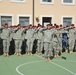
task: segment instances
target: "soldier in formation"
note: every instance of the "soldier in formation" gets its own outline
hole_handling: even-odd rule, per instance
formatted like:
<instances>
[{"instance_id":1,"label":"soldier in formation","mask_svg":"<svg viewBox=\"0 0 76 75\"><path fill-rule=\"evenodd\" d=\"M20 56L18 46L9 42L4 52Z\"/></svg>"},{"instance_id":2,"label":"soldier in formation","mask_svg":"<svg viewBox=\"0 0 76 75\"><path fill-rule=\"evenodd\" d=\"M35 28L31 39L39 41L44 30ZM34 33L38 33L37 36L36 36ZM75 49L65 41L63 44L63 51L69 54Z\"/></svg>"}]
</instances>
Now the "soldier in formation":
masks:
<instances>
[{"instance_id":1,"label":"soldier in formation","mask_svg":"<svg viewBox=\"0 0 76 75\"><path fill-rule=\"evenodd\" d=\"M53 26L52 24L47 24L46 27L42 27L39 23L38 26L33 27L31 24L27 26L23 27L19 24L20 25L15 26L11 26L9 29L8 24L6 24L0 28L0 37L3 41L3 55L5 56L9 56L9 50L10 42L13 38L15 45L15 53L17 56L21 55L21 50L22 52L21 46L22 48L22 43L25 39L26 41L26 54L31 55L32 55L33 48L35 48L32 46L35 46L34 43L35 40L37 40L37 44L36 53L41 55L43 50L44 50L44 54L45 58L46 61L50 60L50 56L53 55L55 57L59 57L59 52L62 53L63 48L64 48L66 52L67 48L70 54L73 53L73 48L75 47L76 49L76 29L73 24L70 26L62 27L62 25L60 25L60 27L57 25ZM67 37L62 35L65 33L67 34ZM64 43L65 41L65 45L63 47L62 42ZM62 38L64 37L65 39ZM67 47L68 45L68 49Z\"/></svg>"},{"instance_id":2,"label":"soldier in formation","mask_svg":"<svg viewBox=\"0 0 76 75\"><path fill-rule=\"evenodd\" d=\"M9 56L9 49L11 38L10 36L11 32L10 34L10 29L8 28L8 24L5 24L1 34L1 38L3 39L3 55L5 56Z\"/></svg>"}]
</instances>

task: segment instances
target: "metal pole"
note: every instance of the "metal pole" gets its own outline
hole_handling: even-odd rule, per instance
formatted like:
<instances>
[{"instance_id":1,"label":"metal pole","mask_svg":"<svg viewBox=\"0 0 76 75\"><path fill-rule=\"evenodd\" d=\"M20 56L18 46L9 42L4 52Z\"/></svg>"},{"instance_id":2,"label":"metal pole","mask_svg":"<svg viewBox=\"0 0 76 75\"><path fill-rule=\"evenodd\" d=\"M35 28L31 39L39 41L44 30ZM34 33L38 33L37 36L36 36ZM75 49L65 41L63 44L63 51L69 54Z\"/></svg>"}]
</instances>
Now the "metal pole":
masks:
<instances>
[{"instance_id":1,"label":"metal pole","mask_svg":"<svg viewBox=\"0 0 76 75\"><path fill-rule=\"evenodd\" d=\"M34 6L34 0L33 1L32 5L33 3L32 8L32 18L33 22L32 20L33 23L32 23L34 27L34 8L35 4Z\"/></svg>"}]
</instances>

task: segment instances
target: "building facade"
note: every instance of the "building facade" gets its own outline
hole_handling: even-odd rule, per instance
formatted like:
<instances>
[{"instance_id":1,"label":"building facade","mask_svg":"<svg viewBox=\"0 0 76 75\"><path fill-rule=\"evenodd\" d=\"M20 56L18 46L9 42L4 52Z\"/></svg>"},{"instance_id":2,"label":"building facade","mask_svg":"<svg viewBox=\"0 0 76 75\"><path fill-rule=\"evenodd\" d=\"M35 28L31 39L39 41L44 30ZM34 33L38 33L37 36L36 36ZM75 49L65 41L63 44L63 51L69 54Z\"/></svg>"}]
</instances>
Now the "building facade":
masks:
<instances>
[{"instance_id":1,"label":"building facade","mask_svg":"<svg viewBox=\"0 0 76 75\"><path fill-rule=\"evenodd\" d=\"M0 26L3 24L8 23L9 27L11 25L18 25L16 24L27 25L32 24L37 25L39 23L45 26L46 24L50 23L54 24L55 23L59 25L62 24L64 26L74 24L76 25L76 2L75 0L0 0ZM39 19L39 22L36 21L36 19ZM34 3L32 2L34 1Z\"/></svg>"}]
</instances>

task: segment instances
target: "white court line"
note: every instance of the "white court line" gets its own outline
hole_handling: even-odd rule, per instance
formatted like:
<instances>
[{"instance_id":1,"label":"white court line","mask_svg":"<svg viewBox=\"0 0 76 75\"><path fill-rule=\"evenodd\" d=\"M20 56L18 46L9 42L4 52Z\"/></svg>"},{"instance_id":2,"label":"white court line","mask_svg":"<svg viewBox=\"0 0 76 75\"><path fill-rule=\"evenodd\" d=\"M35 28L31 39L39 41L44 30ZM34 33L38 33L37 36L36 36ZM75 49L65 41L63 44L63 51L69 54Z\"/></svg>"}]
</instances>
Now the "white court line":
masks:
<instances>
[{"instance_id":1,"label":"white court line","mask_svg":"<svg viewBox=\"0 0 76 75\"><path fill-rule=\"evenodd\" d=\"M61 68L74 75L76 75L76 73L73 72L66 68L55 63L50 61L50 63L51 63ZM35 55L38 57L44 59L44 58L38 55Z\"/></svg>"},{"instance_id":2,"label":"white court line","mask_svg":"<svg viewBox=\"0 0 76 75\"><path fill-rule=\"evenodd\" d=\"M18 74L23 75L25 74L22 73L18 70L21 66L30 64L35 63L42 62L42 60L40 61L35 61L24 63L16 67L16 70Z\"/></svg>"},{"instance_id":3,"label":"white court line","mask_svg":"<svg viewBox=\"0 0 76 75\"><path fill-rule=\"evenodd\" d=\"M69 61L65 60L52 60L55 61L63 62L61 61L66 62L76 62L76 61L68 60Z\"/></svg>"}]
</instances>

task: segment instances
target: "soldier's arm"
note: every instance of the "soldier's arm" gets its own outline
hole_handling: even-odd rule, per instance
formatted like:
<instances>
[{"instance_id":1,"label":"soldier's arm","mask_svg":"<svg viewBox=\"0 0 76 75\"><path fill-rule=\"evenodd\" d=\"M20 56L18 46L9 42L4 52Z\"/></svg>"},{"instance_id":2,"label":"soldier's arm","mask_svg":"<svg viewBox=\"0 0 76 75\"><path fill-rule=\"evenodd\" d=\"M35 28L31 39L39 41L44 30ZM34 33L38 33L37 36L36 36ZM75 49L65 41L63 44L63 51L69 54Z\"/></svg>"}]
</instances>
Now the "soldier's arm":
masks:
<instances>
[{"instance_id":1,"label":"soldier's arm","mask_svg":"<svg viewBox=\"0 0 76 75\"><path fill-rule=\"evenodd\" d=\"M30 30L27 28L25 28L23 32L26 34L27 30Z\"/></svg>"},{"instance_id":2,"label":"soldier's arm","mask_svg":"<svg viewBox=\"0 0 76 75\"><path fill-rule=\"evenodd\" d=\"M10 28L9 30L9 39L11 42L12 38L11 33L12 33Z\"/></svg>"},{"instance_id":3,"label":"soldier's arm","mask_svg":"<svg viewBox=\"0 0 76 75\"><path fill-rule=\"evenodd\" d=\"M41 32L47 30L47 28L40 28L39 31Z\"/></svg>"}]
</instances>

